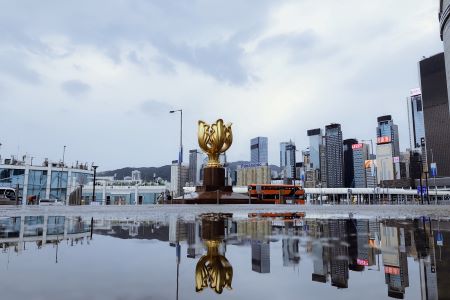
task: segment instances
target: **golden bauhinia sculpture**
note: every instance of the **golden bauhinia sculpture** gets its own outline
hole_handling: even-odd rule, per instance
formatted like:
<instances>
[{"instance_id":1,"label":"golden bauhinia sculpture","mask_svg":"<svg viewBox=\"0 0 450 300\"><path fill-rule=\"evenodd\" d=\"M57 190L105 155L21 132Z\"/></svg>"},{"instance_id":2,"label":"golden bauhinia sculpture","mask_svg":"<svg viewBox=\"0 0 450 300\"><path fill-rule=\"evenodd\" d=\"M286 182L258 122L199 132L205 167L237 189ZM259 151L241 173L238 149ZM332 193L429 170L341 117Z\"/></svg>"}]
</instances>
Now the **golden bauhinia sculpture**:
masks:
<instances>
[{"instance_id":1,"label":"golden bauhinia sculpture","mask_svg":"<svg viewBox=\"0 0 450 300\"><path fill-rule=\"evenodd\" d=\"M219 247L221 242L217 240L207 240L205 243L207 247L207 254L201 257L196 267L196 273L195 277L196 285L196 292L200 292L209 286L212 289L219 294L223 293L224 288L231 289L233 274L233 269L231 265L225 257L219 253Z\"/></svg>"},{"instance_id":2,"label":"golden bauhinia sculpture","mask_svg":"<svg viewBox=\"0 0 450 300\"><path fill-rule=\"evenodd\" d=\"M223 119L218 119L217 122L210 125L202 121L198 121L198 140L200 148L208 155L208 162L207 167L212 167L217 168L222 167L219 158L221 153L223 153L229 149L232 143L233 139L232 131L231 126L233 124L229 123L225 125Z\"/></svg>"}]
</instances>

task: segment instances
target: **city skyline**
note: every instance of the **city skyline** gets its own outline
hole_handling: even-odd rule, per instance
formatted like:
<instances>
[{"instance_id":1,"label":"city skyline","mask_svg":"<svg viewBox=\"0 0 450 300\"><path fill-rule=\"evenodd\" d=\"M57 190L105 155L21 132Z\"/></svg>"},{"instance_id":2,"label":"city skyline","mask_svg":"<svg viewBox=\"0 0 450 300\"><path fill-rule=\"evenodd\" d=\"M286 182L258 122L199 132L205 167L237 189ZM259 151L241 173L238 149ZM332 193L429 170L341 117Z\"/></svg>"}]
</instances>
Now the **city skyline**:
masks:
<instances>
[{"instance_id":1,"label":"city skyline","mask_svg":"<svg viewBox=\"0 0 450 300\"><path fill-rule=\"evenodd\" d=\"M386 2L375 4L318 2L308 1L259 2L216 2L213 7L206 3L181 4L136 2L119 4L110 2L58 4L24 2L20 4L1 3L0 22L4 38L0 43L0 101L4 113L0 123L4 131L0 141L2 156L30 154L38 163L47 157L53 160L61 160L63 145L67 145L66 160L69 164L79 161L95 162L102 171L131 165L135 167L165 165L178 158L179 118L167 112L172 109L184 109L184 149L196 149L196 126L198 118L213 121L221 117L234 123L235 143L227 154L231 162L248 156L248 140L255 136L267 136L272 146L291 138L299 150L308 146L307 130L335 122L342 124L343 138L367 139L375 136L373 121L378 116L391 114L399 126L401 150L409 146L408 121L404 100L412 89L420 86L416 65L423 55L428 57L444 50L439 35L438 2L410 1L408 6ZM277 164L279 154L277 147L269 147L269 164ZM343 17L336 21L335 14Z\"/></svg>"}]
</instances>

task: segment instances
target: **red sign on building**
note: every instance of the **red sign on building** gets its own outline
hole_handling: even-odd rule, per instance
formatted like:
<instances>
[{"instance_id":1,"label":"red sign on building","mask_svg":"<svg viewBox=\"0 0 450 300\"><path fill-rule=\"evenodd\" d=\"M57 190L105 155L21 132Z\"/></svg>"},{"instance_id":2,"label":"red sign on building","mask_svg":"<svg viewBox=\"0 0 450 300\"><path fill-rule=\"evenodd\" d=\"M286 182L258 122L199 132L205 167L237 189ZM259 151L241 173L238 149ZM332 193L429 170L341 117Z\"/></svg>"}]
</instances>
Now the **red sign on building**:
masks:
<instances>
[{"instance_id":1,"label":"red sign on building","mask_svg":"<svg viewBox=\"0 0 450 300\"><path fill-rule=\"evenodd\" d=\"M353 144L352 146L352 150L361 149L363 146L363 144Z\"/></svg>"},{"instance_id":2,"label":"red sign on building","mask_svg":"<svg viewBox=\"0 0 450 300\"><path fill-rule=\"evenodd\" d=\"M384 137L378 137L377 140L377 144L383 144L390 143L391 141L391 137L387 136L382 136Z\"/></svg>"}]
</instances>

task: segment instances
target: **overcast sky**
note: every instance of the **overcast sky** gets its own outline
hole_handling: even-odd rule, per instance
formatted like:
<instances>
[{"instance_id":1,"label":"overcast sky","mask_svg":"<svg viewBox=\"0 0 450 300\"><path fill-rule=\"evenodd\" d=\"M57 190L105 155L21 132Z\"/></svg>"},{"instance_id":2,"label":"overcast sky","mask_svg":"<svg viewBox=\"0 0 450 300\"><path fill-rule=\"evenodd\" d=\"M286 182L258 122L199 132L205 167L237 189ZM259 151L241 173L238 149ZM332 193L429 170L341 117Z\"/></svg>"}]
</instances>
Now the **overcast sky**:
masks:
<instances>
[{"instance_id":1,"label":"overcast sky","mask_svg":"<svg viewBox=\"0 0 450 300\"><path fill-rule=\"evenodd\" d=\"M183 109L185 162L188 150L196 147L197 120L214 121L219 117L234 124L234 143L227 154L230 161L250 159L249 138L266 135L269 139L269 161L279 165L279 142L293 139L301 150L308 146L306 130L334 122L342 124L344 138L374 139L377 115L391 114L400 128L400 139L402 150L409 146L409 140L405 99L411 89L419 86L417 63L421 58L441 52L443 48L439 35L438 0L382 0L372 1L350 0L299 0L289 1L243 0L154 1L144 0L14 1L0 0L0 153L4 156L29 154L39 162L46 157L56 161L62 158L63 145L67 145L66 162L95 162L103 170L128 166L162 166L177 158L179 138L179 116L167 113L172 109Z\"/></svg>"}]
</instances>

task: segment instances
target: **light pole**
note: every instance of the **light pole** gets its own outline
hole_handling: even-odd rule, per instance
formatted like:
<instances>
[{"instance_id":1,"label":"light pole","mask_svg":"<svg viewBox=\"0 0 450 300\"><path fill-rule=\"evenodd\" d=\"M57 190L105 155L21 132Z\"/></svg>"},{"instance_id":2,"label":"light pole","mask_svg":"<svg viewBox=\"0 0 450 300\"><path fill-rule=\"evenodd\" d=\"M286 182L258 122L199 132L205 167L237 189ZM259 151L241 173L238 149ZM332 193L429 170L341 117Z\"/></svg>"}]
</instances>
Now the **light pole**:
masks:
<instances>
[{"instance_id":1,"label":"light pole","mask_svg":"<svg viewBox=\"0 0 450 300\"><path fill-rule=\"evenodd\" d=\"M183 113L182 109L177 109L179 110L172 110L168 113L173 113L180 112L180 145L178 163L178 185L177 190L178 188L178 194L181 194L182 185L181 180L181 168L183 157L182 135L183 121Z\"/></svg>"},{"instance_id":2,"label":"light pole","mask_svg":"<svg viewBox=\"0 0 450 300\"><path fill-rule=\"evenodd\" d=\"M92 165L92 167L94 171L93 186L93 194L92 199L94 203L95 201L95 193L96 177L96 169L99 167L96 165Z\"/></svg>"}]
</instances>

